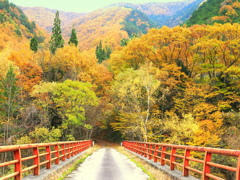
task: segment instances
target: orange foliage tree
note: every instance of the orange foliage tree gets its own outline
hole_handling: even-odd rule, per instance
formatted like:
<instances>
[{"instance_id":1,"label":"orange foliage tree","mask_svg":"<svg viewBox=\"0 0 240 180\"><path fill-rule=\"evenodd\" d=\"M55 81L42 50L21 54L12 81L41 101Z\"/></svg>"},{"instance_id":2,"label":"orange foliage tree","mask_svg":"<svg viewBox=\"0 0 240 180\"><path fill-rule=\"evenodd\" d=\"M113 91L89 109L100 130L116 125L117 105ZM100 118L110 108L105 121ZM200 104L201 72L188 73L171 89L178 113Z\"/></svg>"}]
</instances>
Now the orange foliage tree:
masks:
<instances>
[{"instance_id":1,"label":"orange foliage tree","mask_svg":"<svg viewBox=\"0 0 240 180\"><path fill-rule=\"evenodd\" d=\"M22 50L12 52L8 58L10 60L18 67L20 72L18 76L17 74L17 82L18 86L22 88L22 93L20 93L24 96L28 96L28 92L29 94L32 90L32 87L40 82L42 78L42 73L43 73L41 68L34 60L34 54L29 48L27 44L26 46L24 46Z\"/></svg>"}]
</instances>

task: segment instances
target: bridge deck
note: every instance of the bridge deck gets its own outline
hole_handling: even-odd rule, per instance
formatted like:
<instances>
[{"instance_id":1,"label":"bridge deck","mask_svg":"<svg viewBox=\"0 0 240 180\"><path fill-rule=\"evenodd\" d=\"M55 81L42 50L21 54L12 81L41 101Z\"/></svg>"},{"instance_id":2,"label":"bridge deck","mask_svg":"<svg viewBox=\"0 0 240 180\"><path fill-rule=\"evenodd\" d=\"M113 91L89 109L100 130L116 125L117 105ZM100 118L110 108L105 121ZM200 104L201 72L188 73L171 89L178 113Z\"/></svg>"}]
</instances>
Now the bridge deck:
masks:
<instances>
[{"instance_id":1,"label":"bridge deck","mask_svg":"<svg viewBox=\"0 0 240 180\"><path fill-rule=\"evenodd\" d=\"M66 179L67 180L144 180L148 179L148 175L142 172L142 170L138 167L125 156L119 153L119 152L112 148L101 148L86 159L82 165L75 171L69 175Z\"/></svg>"}]
</instances>

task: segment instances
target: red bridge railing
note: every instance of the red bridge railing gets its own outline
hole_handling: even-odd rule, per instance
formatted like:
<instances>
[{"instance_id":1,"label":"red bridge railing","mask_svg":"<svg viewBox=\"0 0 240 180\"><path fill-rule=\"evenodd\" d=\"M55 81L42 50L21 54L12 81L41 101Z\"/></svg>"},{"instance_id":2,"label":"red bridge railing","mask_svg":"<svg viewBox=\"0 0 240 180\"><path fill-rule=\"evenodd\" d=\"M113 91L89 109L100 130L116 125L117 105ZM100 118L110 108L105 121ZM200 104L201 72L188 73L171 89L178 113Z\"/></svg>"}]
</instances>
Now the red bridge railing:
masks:
<instances>
[{"instance_id":1,"label":"red bridge railing","mask_svg":"<svg viewBox=\"0 0 240 180\"><path fill-rule=\"evenodd\" d=\"M50 143L34 144L7 146L0 146L0 154L2 153L11 152L8 154L12 154L12 160L5 162L0 162L0 167L6 167L14 164L14 172L6 176L0 177L0 180L5 180L14 177L15 180L21 180L23 173L32 170L34 175L40 175L40 166L45 165L46 169L50 169L53 162L56 164L60 164L60 160L64 161L69 158L86 150L92 146L92 141L91 140L87 141L78 141L62 142ZM30 160L32 165L23 168L23 162ZM26 150L29 152L22 152ZM23 158L22 154L25 154Z\"/></svg>"},{"instance_id":2,"label":"red bridge railing","mask_svg":"<svg viewBox=\"0 0 240 180\"><path fill-rule=\"evenodd\" d=\"M165 166L163 165L168 164L170 169L173 170L177 167L177 168L182 170L182 174L186 177L189 176L189 172L193 172L201 175L201 179L206 180L214 179L217 180L225 180L222 178L217 176L211 172L211 168L216 167L214 168L226 169L224 170L235 172L236 180L240 180L240 151L238 150L221 149L213 148L202 147L190 146L176 145L157 143L145 143L141 142L123 141L122 144L125 148L140 155L156 162L160 162L160 165ZM236 158L236 166L232 167L212 162L212 155L221 155L228 156ZM202 165L202 170L190 166L191 161ZM200 152L205 154L203 159L199 158L196 154Z\"/></svg>"}]
</instances>

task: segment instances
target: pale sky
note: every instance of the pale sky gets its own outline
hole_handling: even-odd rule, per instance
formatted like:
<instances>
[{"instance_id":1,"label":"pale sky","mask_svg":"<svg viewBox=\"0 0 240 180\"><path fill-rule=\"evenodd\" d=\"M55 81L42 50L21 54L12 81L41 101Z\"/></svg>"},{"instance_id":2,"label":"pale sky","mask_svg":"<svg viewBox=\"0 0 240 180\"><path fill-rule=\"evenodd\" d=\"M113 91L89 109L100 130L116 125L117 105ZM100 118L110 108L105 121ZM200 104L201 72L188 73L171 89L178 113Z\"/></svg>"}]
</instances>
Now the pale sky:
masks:
<instances>
[{"instance_id":1,"label":"pale sky","mask_svg":"<svg viewBox=\"0 0 240 180\"><path fill-rule=\"evenodd\" d=\"M112 4L120 2L139 3L159 2L176 1L183 1L181 0L83 0L85 1L81 0L9 0L9 2L11 2L17 5L25 7L35 7L39 6L48 8L52 9L56 9L61 11L74 12L78 12L83 13L90 12L95 10L106 6Z\"/></svg>"}]
</instances>

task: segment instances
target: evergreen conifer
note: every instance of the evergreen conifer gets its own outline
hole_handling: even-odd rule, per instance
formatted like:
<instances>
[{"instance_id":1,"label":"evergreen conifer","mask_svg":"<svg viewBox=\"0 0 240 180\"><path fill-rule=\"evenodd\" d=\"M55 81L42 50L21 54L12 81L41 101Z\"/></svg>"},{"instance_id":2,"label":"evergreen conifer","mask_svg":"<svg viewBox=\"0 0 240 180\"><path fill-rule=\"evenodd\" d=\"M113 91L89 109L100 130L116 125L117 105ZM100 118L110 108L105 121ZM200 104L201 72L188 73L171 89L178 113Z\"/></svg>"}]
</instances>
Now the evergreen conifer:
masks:
<instances>
[{"instance_id":1,"label":"evergreen conifer","mask_svg":"<svg viewBox=\"0 0 240 180\"><path fill-rule=\"evenodd\" d=\"M30 49L35 52L39 51L38 50L38 42L36 38L35 37L31 39L30 44Z\"/></svg>"},{"instance_id":2,"label":"evergreen conifer","mask_svg":"<svg viewBox=\"0 0 240 180\"><path fill-rule=\"evenodd\" d=\"M76 33L76 31L73 27L70 39L68 43L69 44L74 44L77 48L78 44L78 41Z\"/></svg>"},{"instance_id":3,"label":"evergreen conifer","mask_svg":"<svg viewBox=\"0 0 240 180\"><path fill-rule=\"evenodd\" d=\"M57 11L56 14L54 21L54 25L52 29L52 34L50 42L50 50L52 54L56 54L55 53L58 48L62 48L64 45L64 41L61 34L61 26L60 28L61 21L59 17L59 11Z\"/></svg>"},{"instance_id":4,"label":"evergreen conifer","mask_svg":"<svg viewBox=\"0 0 240 180\"><path fill-rule=\"evenodd\" d=\"M98 63L101 63L105 60L110 58L110 55L112 52L111 48L108 46L107 46L104 48L103 49L102 41L100 41L99 46L98 44L95 51L96 55L97 60L98 58Z\"/></svg>"}]
</instances>

